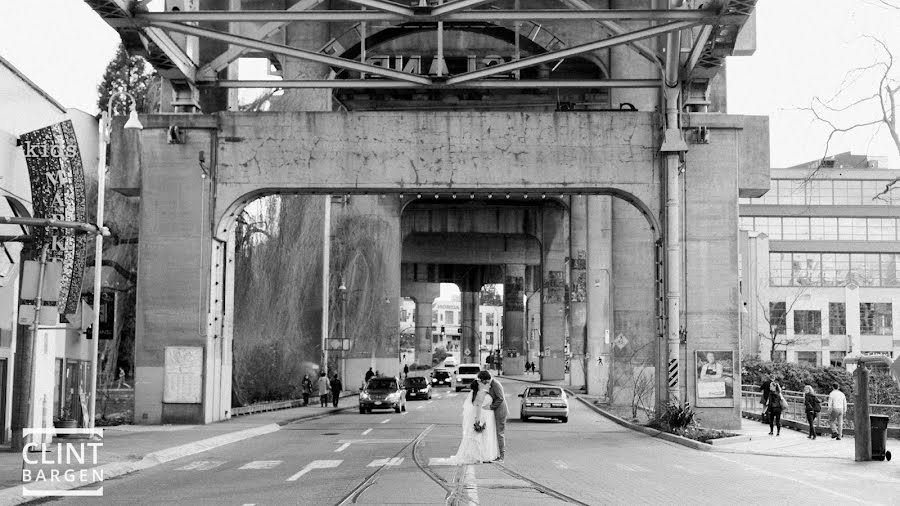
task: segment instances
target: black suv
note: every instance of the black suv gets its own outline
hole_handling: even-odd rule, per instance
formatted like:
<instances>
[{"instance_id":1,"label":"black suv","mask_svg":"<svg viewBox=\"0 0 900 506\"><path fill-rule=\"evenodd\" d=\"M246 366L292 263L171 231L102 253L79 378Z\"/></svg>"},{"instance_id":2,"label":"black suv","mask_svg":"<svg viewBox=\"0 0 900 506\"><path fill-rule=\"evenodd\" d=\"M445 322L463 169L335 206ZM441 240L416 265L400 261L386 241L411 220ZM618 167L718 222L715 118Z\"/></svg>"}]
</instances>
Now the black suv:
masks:
<instances>
[{"instance_id":1,"label":"black suv","mask_svg":"<svg viewBox=\"0 0 900 506\"><path fill-rule=\"evenodd\" d=\"M449 387L452 383L452 379L448 370L439 369L435 370L431 373L431 382L433 386L444 385Z\"/></svg>"},{"instance_id":2,"label":"black suv","mask_svg":"<svg viewBox=\"0 0 900 506\"><path fill-rule=\"evenodd\" d=\"M405 379L404 385L406 389L406 397L408 400L413 398L428 399L432 399L432 388L430 383L426 377L409 377Z\"/></svg>"}]
</instances>

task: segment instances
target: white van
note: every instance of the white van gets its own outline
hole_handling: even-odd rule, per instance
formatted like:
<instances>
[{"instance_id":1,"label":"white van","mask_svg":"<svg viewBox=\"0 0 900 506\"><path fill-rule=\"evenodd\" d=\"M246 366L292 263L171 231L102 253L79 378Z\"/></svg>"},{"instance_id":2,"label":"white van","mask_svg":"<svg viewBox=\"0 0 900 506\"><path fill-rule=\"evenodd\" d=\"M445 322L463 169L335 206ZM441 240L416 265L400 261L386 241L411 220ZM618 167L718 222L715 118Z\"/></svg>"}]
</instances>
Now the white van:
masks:
<instances>
[{"instance_id":1,"label":"white van","mask_svg":"<svg viewBox=\"0 0 900 506\"><path fill-rule=\"evenodd\" d=\"M478 373L482 370L480 364L460 364L453 375L453 383L451 386L458 392L463 389L469 389L472 382L476 380Z\"/></svg>"}]
</instances>

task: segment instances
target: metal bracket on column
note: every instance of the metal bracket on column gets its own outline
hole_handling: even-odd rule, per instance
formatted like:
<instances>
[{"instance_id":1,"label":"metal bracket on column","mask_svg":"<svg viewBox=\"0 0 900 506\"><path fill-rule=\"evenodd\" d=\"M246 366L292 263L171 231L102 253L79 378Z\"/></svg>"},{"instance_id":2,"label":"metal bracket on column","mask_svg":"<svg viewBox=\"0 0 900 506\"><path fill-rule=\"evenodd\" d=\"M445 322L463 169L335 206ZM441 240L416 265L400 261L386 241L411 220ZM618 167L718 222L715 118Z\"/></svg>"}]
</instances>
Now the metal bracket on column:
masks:
<instances>
[{"instance_id":1,"label":"metal bracket on column","mask_svg":"<svg viewBox=\"0 0 900 506\"><path fill-rule=\"evenodd\" d=\"M173 88L172 106L175 112L188 113L197 113L201 112L199 101L199 92L197 87L191 82L180 80L171 80L172 90Z\"/></svg>"}]
</instances>

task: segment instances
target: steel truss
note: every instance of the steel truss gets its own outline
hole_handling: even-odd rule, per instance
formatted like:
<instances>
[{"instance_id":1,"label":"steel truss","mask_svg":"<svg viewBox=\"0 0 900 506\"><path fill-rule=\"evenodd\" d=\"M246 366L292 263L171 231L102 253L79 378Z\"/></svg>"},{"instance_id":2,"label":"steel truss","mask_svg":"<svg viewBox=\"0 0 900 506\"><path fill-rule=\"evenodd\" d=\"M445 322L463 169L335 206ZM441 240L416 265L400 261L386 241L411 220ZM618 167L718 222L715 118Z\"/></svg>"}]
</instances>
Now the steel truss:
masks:
<instances>
[{"instance_id":1,"label":"steel truss","mask_svg":"<svg viewBox=\"0 0 900 506\"><path fill-rule=\"evenodd\" d=\"M410 6L384 0L347 0L363 10L316 10L322 0L302 0L285 10L148 12L133 0L85 0L109 25L116 29L129 49L145 56L164 77L193 87L200 86L235 88L249 87L312 88L508 88L512 89L560 87L581 88L662 87L665 75L672 75L672 59L644 44L643 40L673 33L682 34L677 73L682 81L709 79L719 70L726 56L733 54L738 34L752 13L757 0L710 0L700 9L594 9L583 0L560 0L560 9L497 9L490 6L493 0L454 0L433 6ZM395 70L365 62L365 48L357 60L326 52L324 48L299 48L270 42L271 35L291 22L354 22L365 47L366 23L433 25L438 43L438 58L442 58L444 22L532 23L535 37L542 26L539 21L596 22L606 34L606 38L568 47L558 40L543 52L486 68L448 76L430 76ZM591 57L595 51L626 44L660 69L659 75L636 79L557 80L518 79L518 70L577 56ZM217 74L250 50L329 65L338 73L345 69L378 79L305 79L274 81L219 79ZM172 32L229 43L230 48L206 63L195 61L173 40ZM199 26L211 22L241 25L240 35ZM641 29L626 28L621 21L644 21ZM505 80L491 79L512 72L517 78Z\"/></svg>"}]
</instances>

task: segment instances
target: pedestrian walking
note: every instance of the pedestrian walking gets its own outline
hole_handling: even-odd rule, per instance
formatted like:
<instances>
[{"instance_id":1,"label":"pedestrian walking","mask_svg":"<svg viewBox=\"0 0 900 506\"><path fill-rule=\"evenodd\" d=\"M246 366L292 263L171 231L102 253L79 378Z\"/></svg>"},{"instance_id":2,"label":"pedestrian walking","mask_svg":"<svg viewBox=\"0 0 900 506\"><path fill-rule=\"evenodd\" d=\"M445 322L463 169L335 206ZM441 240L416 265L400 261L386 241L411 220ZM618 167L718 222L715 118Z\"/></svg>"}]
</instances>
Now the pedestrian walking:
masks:
<instances>
[{"instance_id":1,"label":"pedestrian walking","mask_svg":"<svg viewBox=\"0 0 900 506\"><path fill-rule=\"evenodd\" d=\"M809 432L808 439L816 439L817 435L815 427L817 415L821 410L820 402L817 397L814 390L811 385L805 385L804 390L804 400L805 410L809 427Z\"/></svg>"},{"instance_id":2,"label":"pedestrian walking","mask_svg":"<svg viewBox=\"0 0 900 506\"><path fill-rule=\"evenodd\" d=\"M767 410L769 418L770 431L768 435L773 435L773 431L777 428L776 436L780 436L781 422L781 417L782 411L786 408L787 403L782 393L782 386L776 381L771 381L769 388L769 392L767 404Z\"/></svg>"},{"instance_id":3,"label":"pedestrian walking","mask_svg":"<svg viewBox=\"0 0 900 506\"><path fill-rule=\"evenodd\" d=\"M409 370L408 364L405 364L404 367L403 371L404 373L404 378L408 378Z\"/></svg>"},{"instance_id":4,"label":"pedestrian walking","mask_svg":"<svg viewBox=\"0 0 900 506\"><path fill-rule=\"evenodd\" d=\"M331 386L332 398L333 407L338 407L339 400L341 391L342 391L343 387L341 380L339 378L338 374L335 374L331 382Z\"/></svg>"},{"instance_id":5,"label":"pedestrian walking","mask_svg":"<svg viewBox=\"0 0 900 506\"><path fill-rule=\"evenodd\" d=\"M325 373L321 372L319 378L317 382L317 390L320 397L320 407L327 407L328 403L328 393L330 386L329 381Z\"/></svg>"},{"instance_id":6,"label":"pedestrian walking","mask_svg":"<svg viewBox=\"0 0 900 506\"><path fill-rule=\"evenodd\" d=\"M369 381L375 374L371 368L371 366L365 374L365 384L368 384Z\"/></svg>"},{"instance_id":7,"label":"pedestrian walking","mask_svg":"<svg viewBox=\"0 0 900 506\"><path fill-rule=\"evenodd\" d=\"M308 406L309 402L309 398L312 390L312 383L310 378L308 374L305 374L303 379L301 383L301 388L303 399L303 406Z\"/></svg>"},{"instance_id":8,"label":"pedestrian walking","mask_svg":"<svg viewBox=\"0 0 900 506\"><path fill-rule=\"evenodd\" d=\"M847 410L847 402L846 397L839 387L838 383L832 383L832 391L829 395L829 420L833 439L842 440L843 422L844 416Z\"/></svg>"}]
</instances>

